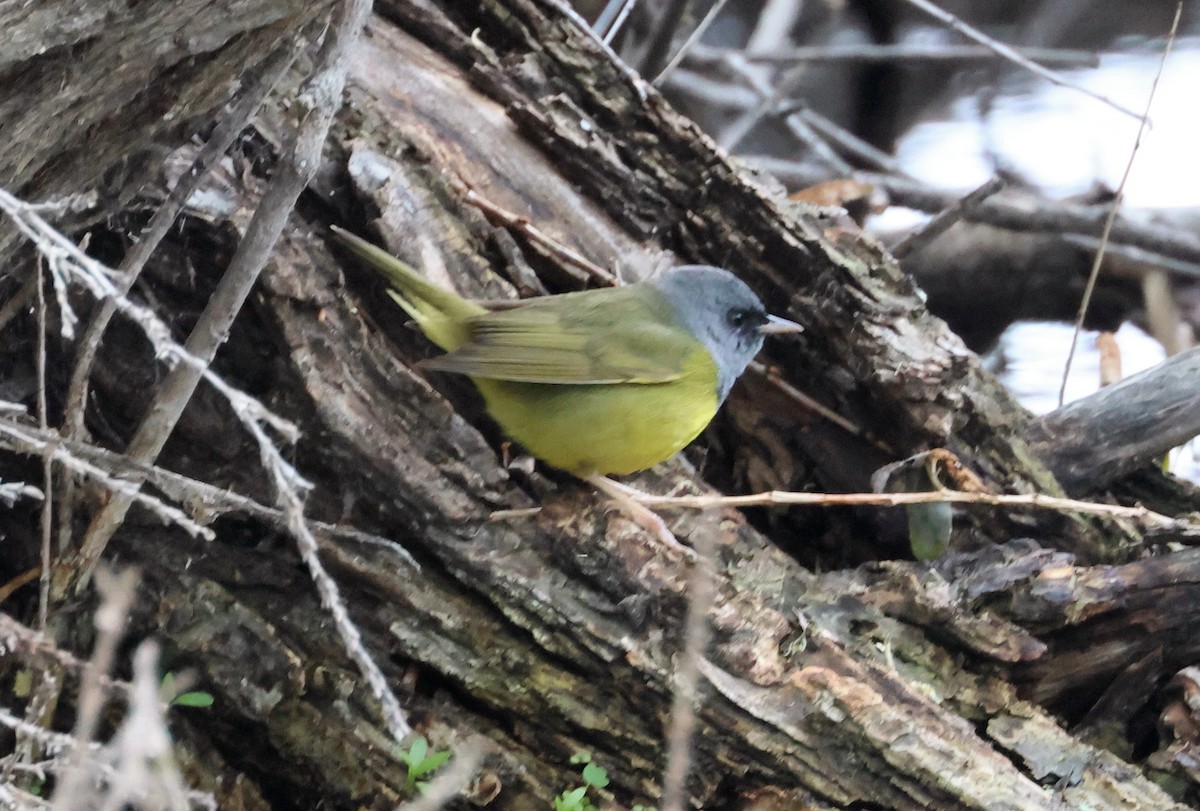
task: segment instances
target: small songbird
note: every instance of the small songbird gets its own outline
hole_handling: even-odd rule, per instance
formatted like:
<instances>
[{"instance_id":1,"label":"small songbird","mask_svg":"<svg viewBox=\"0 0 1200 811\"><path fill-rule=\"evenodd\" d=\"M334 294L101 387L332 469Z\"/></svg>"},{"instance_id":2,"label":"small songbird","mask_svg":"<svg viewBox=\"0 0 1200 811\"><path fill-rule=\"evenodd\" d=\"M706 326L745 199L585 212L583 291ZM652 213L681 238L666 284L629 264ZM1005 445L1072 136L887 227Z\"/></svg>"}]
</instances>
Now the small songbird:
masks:
<instances>
[{"instance_id":1,"label":"small songbird","mask_svg":"<svg viewBox=\"0 0 1200 811\"><path fill-rule=\"evenodd\" d=\"M532 298L496 312L427 281L405 263L369 243L335 226L332 231L347 247L383 274L394 289L388 293L413 319L428 338L448 353L423 363L426 368L469 375L483 397L489 413L510 437L542 461L580 477L637 472L667 459L691 442L708 424L769 333L800 332L800 325L770 315L749 287L727 270L706 266L677 266L652 279L620 287Z\"/></svg>"}]
</instances>

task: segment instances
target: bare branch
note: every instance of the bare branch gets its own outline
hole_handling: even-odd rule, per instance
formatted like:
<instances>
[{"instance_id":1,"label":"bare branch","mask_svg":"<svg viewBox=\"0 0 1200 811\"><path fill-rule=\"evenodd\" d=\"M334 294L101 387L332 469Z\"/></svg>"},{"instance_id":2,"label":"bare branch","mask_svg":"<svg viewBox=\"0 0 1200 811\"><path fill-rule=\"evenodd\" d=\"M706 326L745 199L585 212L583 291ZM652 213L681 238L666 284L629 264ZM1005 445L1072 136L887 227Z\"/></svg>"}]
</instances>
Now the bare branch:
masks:
<instances>
[{"instance_id":1,"label":"bare branch","mask_svg":"<svg viewBox=\"0 0 1200 811\"><path fill-rule=\"evenodd\" d=\"M1173 46L1182 12L1182 0L1179 1L1172 24L1157 71L1150 88L1135 140L1121 178L1113 197L1100 239L1100 246L1096 253L1080 304L1064 369L1058 397L1059 407L1063 405L1070 371L1088 307L1097 282L1106 247L1112 231L1132 166L1149 124L1149 112L1168 57Z\"/></svg>"},{"instance_id":2,"label":"bare branch","mask_svg":"<svg viewBox=\"0 0 1200 811\"><path fill-rule=\"evenodd\" d=\"M895 258L900 259L926 246L973 210L984 200L1000 191L1006 185L1001 177L994 176L982 185L939 213L921 228L907 235L889 249Z\"/></svg>"},{"instance_id":3,"label":"bare branch","mask_svg":"<svg viewBox=\"0 0 1200 811\"><path fill-rule=\"evenodd\" d=\"M1025 57L1014 48L988 36L959 18L926 0L904 0L908 3L933 17L954 30L992 50L1002 57L1058 86L1074 89L1103 103L1115 110L1135 118L1140 118L1137 113L1112 101L1106 97L1070 81Z\"/></svg>"}]
</instances>

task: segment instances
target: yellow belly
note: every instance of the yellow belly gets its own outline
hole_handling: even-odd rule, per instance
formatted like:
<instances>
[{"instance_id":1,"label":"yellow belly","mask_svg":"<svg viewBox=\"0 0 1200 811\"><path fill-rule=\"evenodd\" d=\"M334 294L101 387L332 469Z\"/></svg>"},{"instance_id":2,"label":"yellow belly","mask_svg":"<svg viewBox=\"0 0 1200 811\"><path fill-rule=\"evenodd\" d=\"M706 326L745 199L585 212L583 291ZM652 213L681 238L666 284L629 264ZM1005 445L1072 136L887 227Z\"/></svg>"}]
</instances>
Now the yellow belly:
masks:
<instances>
[{"instance_id":1,"label":"yellow belly","mask_svg":"<svg viewBox=\"0 0 1200 811\"><path fill-rule=\"evenodd\" d=\"M702 362L690 364L682 378L662 384L616 384L562 385L474 379L492 416L512 438L525 447L532 455L553 466L583 477L592 474L626 474L645 469L671 457L695 438L711 420L717 409L715 368L707 355Z\"/></svg>"}]
</instances>

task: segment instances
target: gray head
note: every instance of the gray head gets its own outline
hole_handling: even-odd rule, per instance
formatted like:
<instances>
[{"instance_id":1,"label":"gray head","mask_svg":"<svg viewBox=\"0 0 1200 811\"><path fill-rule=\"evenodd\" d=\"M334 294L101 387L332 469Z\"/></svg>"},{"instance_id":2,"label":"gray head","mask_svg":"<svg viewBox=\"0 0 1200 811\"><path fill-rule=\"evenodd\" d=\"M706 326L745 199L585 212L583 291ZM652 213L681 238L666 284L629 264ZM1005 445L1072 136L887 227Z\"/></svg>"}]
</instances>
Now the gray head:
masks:
<instances>
[{"instance_id":1,"label":"gray head","mask_svg":"<svg viewBox=\"0 0 1200 811\"><path fill-rule=\"evenodd\" d=\"M717 366L718 404L724 401L734 383L761 348L767 333L800 332L800 326L790 321L769 315L760 300L746 284L728 271L710 266L680 266L669 270L653 281L672 307L678 322L705 344Z\"/></svg>"}]
</instances>

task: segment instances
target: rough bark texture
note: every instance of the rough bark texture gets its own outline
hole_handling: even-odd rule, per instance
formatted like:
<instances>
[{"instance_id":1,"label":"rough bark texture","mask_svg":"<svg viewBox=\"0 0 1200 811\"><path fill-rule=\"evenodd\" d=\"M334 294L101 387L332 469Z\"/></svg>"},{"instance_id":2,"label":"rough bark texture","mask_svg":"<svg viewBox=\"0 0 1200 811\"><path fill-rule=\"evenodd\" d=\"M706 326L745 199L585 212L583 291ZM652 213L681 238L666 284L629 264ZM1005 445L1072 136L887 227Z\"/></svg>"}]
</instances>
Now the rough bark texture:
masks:
<instances>
[{"instance_id":1,"label":"rough bark texture","mask_svg":"<svg viewBox=\"0 0 1200 811\"><path fill-rule=\"evenodd\" d=\"M997 490L1061 492L1022 440L1030 420L953 335L923 308L907 280L869 239L797 215L763 178L748 177L551 2L509 0L472 4L417 2L384 6L352 62L348 98L315 183L217 364L221 373L303 428L293 459L314 487L310 516L395 539L421 562L418 572L387 547L324 534L325 555L362 630L422 732L440 747L478 736L488 741L488 760L459 807L537 808L580 781L569 756L584 748L609 771L609 796L622 807L656 801L691 563L647 541L644 533L569 478L503 466L499 436L467 383L414 368L429 348L359 267L332 254L323 237L328 222L373 226L393 251L470 296L506 297L536 274L553 290L581 283L540 250L493 226L463 198L464 183L598 262L637 277L670 258L730 265L778 312L808 327L800 343L772 345L767 359L786 380L864 428L868 440L805 410L764 377L746 379L704 441L707 458L678 459L636 478L644 490L697 492L707 486L863 489L877 466L934 446L948 447ZM845 511L744 516L724 510L669 518L679 538L717 537L717 589L689 791L696 808L1173 808L1172 799L1128 759L1143 753L1108 733L1150 712L1147 693L1196 658L1197 555L1142 559L1133 528L1095 519L964 510L956 541L984 547L930 564L880 563L815 576L789 555L835 565L897 554L893 517ZM219 540L207 544L135 518L115 538L110 558L142 567L146 590L132 617L133 632L167 639L170 669L195 667L216 705L175 719L190 775L229 808L392 807L405 797L404 772L285 535L196 496L188 507L214 518ZM284 103L265 113L245 149L259 161L228 167L195 202L180 239L165 248L148 291L181 330L192 321L257 200L273 144L291 122ZM211 390L195 399L162 461L167 467L269 503L255 449ZM92 431L116 447L128 436L155 376L153 358L130 328L112 330L98 364ZM85 147L78 139L9 168L6 179L25 191L82 189L116 160L98 160L89 174L51 172L54 155ZM201 86L223 86L246 65L202 33L175 35L214 57L187 62ZM227 40L254 54L251 40L282 13L231 24ZM122 118L96 121L96 132L137 146L157 133L129 134ZM202 121L218 100L197 90L183 117ZM8 528L26 554L36 547L32 517ZM537 517L490 521L493 511L538 505ZM28 340L4 350L6 361L28 352ZM1062 727L1083 719L1087 741ZM71 348L54 346L52 360L65 365ZM143 92L162 78L143 74Z\"/></svg>"}]
</instances>

